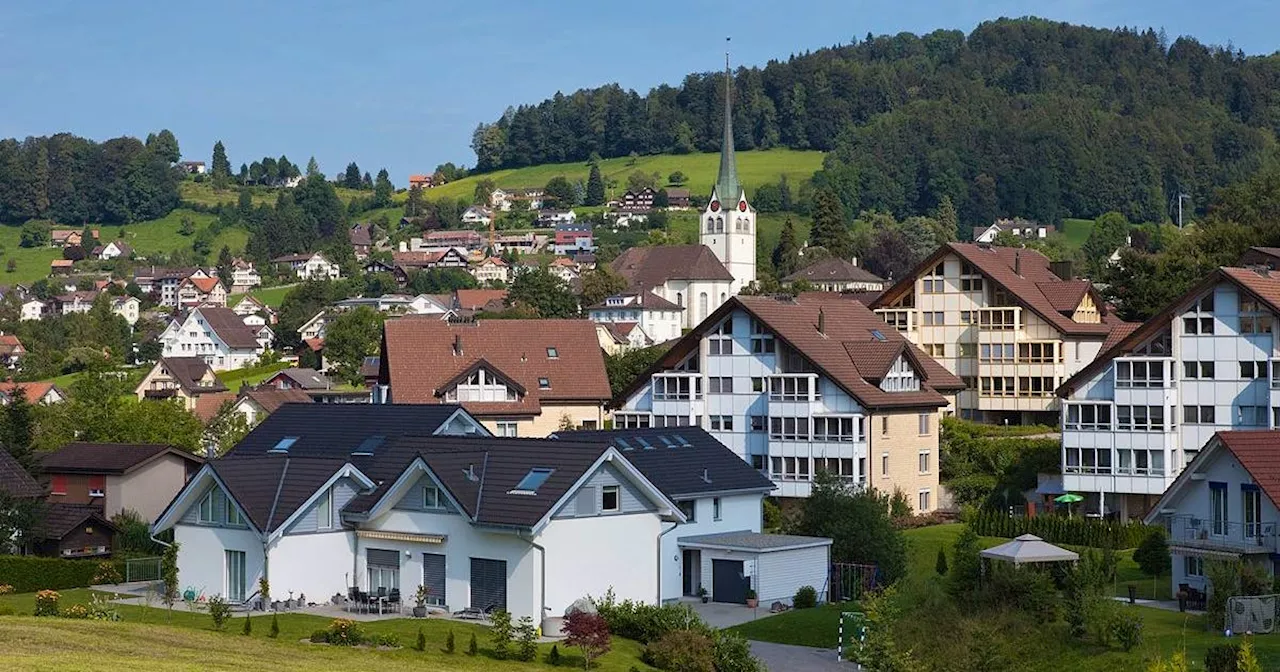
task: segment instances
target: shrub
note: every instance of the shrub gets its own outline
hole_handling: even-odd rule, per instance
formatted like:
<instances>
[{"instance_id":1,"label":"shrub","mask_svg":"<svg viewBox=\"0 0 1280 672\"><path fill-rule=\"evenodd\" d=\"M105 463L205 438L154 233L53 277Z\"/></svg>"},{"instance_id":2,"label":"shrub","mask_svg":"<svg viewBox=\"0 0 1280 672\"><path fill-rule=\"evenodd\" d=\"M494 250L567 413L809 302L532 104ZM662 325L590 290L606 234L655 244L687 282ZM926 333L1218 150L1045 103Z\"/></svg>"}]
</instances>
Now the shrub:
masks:
<instances>
[{"instance_id":1,"label":"shrub","mask_svg":"<svg viewBox=\"0 0 1280 672\"><path fill-rule=\"evenodd\" d=\"M416 643L414 648L419 651L425 651L426 645L426 637L422 627L418 627Z\"/></svg>"},{"instance_id":2,"label":"shrub","mask_svg":"<svg viewBox=\"0 0 1280 672\"><path fill-rule=\"evenodd\" d=\"M252 621L250 615L246 612L242 631L242 635L247 636L251 636L252 632Z\"/></svg>"},{"instance_id":3,"label":"shrub","mask_svg":"<svg viewBox=\"0 0 1280 672\"><path fill-rule=\"evenodd\" d=\"M711 631L688 605L680 604L655 605L627 600L616 602L611 589L603 598L594 601L598 613L605 619L612 634L646 644L659 639L668 632L679 630L694 630L710 636Z\"/></svg>"},{"instance_id":4,"label":"shrub","mask_svg":"<svg viewBox=\"0 0 1280 672\"><path fill-rule=\"evenodd\" d=\"M118 584L122 582L123 578L119 569L115 563L108 561L103 561L98 564L93 577L93 585L113 584Z\"/></svg>"},{"instance_id":5,"label":"shrub","mask_svg":"<svg viewBox=\"0 0 1280 672\"><path fill-rule=\"evenodd\" d=\"M88 619L89 615L88 610L83 604L73 604L64 609L62 609L59 615L65 618L72 619Z\"/></svg>"},{"instance_id":6,"label":"shrub","mask_svg":"<svg viewBox=\"0 0 1280 672\"><path fill-rule=\"evenodd\" d=\"M1048 573L1033 567L1018 567L995 563L991 568L989 579L979 594L982 602L1000 607L1011 606L1036 616L1038 620L1050 622L1056 619L1058 606L1057 591Z\"/></svg>"},{"instance_id":7,"label":"shrub","mask_svg":"<svg viewBox=\"0 0 1280 672\"><path fill-rule=\"evenodd\" d=\"M454 631L450 629L447 634L444 651L445 653L450 654L455 653L456 647Z\"/></svg>"},{"instance_id":8,"label":"shrub","mask_svg":"<svg viewBox=\"0 0 1280 672\"><path fill-rule=\"evenodd\" d=\"M0 605L0 616L11 616L16 614L16 610L12 607L7 605Z\"/></svg>"},{"instance_id":9,"label":"shrub","mask_svg":"<svg viewBox=\"0 0 1280 672\"><path fill-rule=\"evenodd\" d=\"M817 596L816 589L812 586L806 585L798 589L793 599L793 604L794 608L801 609L812 608L816 606L817 600Z\"/></svg>"},{"instance_id":10,"label":"shrub","mask_svg":"<svg viewBox=\"0 0 1280 672\"><path fill-rule=\"evenodd\" d=\"M546 661L549 665L556 666L561 665L561 655L558 649L558 645L553 644Z\"/></svg>"},{"instance_id":11,"label":"shrub","mask_svg":"<svg viewBox=\"0 0 1280 672\"><path fill-rule=\"evenodd\" d=\"M328 636L327 641L331 644L346 646L355 646L365 642L363 633L359 627L354 621L347 619L335 619L330 624L327 631Z\"/></svg>"},{"instance_id":12,"label":"shrub","mask_svg":"<svg viewBox=\"0 0 1280 672\"><path fill-rule=\"evenodd\" d=\"M101 563L89 560L71 560L30 556L0 555L0 584L10 585L15 593L33 592L46 589L53 590L87 587L93 585Z\"/></svg>"},{"instance_id":13,"label":"shrub","mask_svg":"<svg viewBox=\"0 0 1280 672\"><path fill-rule=\"evenodd\" d=\"M716 672L761 672L762 668L759 661L751 654L749 642L741 634L722 630L713 632L714 645L713 652Z\"/></svg>"},{"instance_id":14,"label":"shrub","mask_svg":"<svg viewBox=\"0 0 1280 672\"><path fill-rule=\"evenodd\" d=\"M327 643L329 636L328 631L324 630L316 630L310 635L309 640L312 643Z\"/></svg>"},{"instance_id":15,"label":"shrub","mask_svg":"<svg viewBox=\"0 0 1280 672\"><path fill-rule=\"evenodd\" d=\"M231 610L230 604L221 595L216 595L206 600L206 606L213 622L214 629L220 631L224 628L227 619L229 618Z\"/></svg>"},{"instance_id":16,"label":"shrub","mask_svg":"<svg viewBox=\"0 0 1280 672\"><path fill-rule=\"evenodd\" d=\"M671 672L715 672L715 668L712 649L712 642L705 635L692 631L685 630L670 632L646 647L644 654L645 662L657 668Z\"/></svg>"},{"instance_id":17,"label":"shrub","mask_svg":"<svg viewBox=\"0 0 1280 672\"><path fill-rule=\"evenodd\" d=\"M938 575L945 576L948 569L945 549L941 546L939 546L935 564L935 570Z\"/></svg>"},{"instance_id":18,"label":"shrub","mask_svg":"<svg viewBox=\"0 0 1280 672\"><path fill-rule=\"evenodd\" d=\"M1171 556L1169 551L1165 534L1162 529L1156 528L1147 534L1134 552L1133 558L1143 572L1150 576L1159 576L1169 572L1171 568Z\"/></svg>"},{"instance_id":19,"label":"shrub","mask_svg":"<svg viewBox=\"0 0 1280 672\"><path fill-rule=\"evenodd\" d=\"M501 660L507 658L510 644L513 640L514 631L511 614L505 610L499 609L491 615L491 637L495 657Z\"/></svg>"},{"instance_id":20,"label":"shrub","mask_svg":"<svg viewBox=\"0 0 1280 672\"><path fill-rule=\"evenodd\" d=\"M375 646L389 648L399 648L401 644L399 636L394 633L380 633L371 637L372 642Z\"/></svg>"},{"instance_id":21,"label":"shrub","mask_svg":"<svg viewBox=\"0 0 1280 672\"><path fill-rule=\"evenodd\" d=\"M1117 613L1113 614L1110 625L1111 634L1126 653L1141 644L1143 636L1143 619L1135 614Z\"/></svg>"},{"instance_id":22,"label":"shrub","mask_svg":"<svg viewBox=\"0 0 1280 672\"><path fill-rule=\"evenodd\" d=\"M470 637L467 653L468 655L473 656L477 655L478 649L477 643L477 639L475 633L473 632Z\"/></svg>"},{"instance_id":23,"label":"shrub","mask_svg":"<svg viewBox=\"0 0 1280 672\"><path fill-rule=\"evenodd\" d=\"M271 638L277 638L279 634L279 627L277 614L273 613L272 616L270 629L269 636Z\"/></svg>"},{"instance_id":24,"label":"shrub","mask_svg":"<svg viewBox=\"0 0 1280 672\"><path fill-rule=\"evenodd\" d=\"M1246 637L1240 646L1236 662L1236 668L1237 672L1262 672L1262 667L1255 654L1251 637Z\"/></svg>"},{"instance_id":25,"label":"shrub","mask_svg":"<svg viewBox=\"0 0 1280 672\"><path fill-rule=\"evenodd\" d=\"M517 640L519 645L517 653L517 659L526 662L530 662L536 659L537 654L538 634L532 618L528 616L525 616L520 619L516 628Z\"/></svg>"},{"instance_id":26,"label":"shrub","mask_svg":"<svg viewBox=\"0 0 1280 672\"><path fill-rule=\"evenodd\" d=\"M1206 652L1204 663L1206 672L1237 672L1236 662L1239 654L1239 645L1231 643L1223 643L1210 646Z\"/></svg>"},{"instance_id":27,"label":"shrub","mask_svg":"<svg viewBox=\"0 0 1280 672\"><path fill-rule=\"evenodd\" d=\"M567 646L573 646L579 648L583 655L585 668L590 669L593 661L610 650L611 636L607 620L600 614L594 614L583 611L573 611L564 619L565 642Z\"/></svg>"},{"instance_id":28,"label":"shrub","mask_svg":"<svg viewBox=\"0 0 1280 672\"><path fill-rule=\"evenodd\" d=\"M10 594L14 593L14 586L7 584L0 584L0 595Z\"/></svg>"},{"instance_id":29,"label":"shrub","mask_svg":"<svg viewBox=\"0 0 1280 672\"><path fill-rule=\"evenodd\" d=\"M117 609L111 606L109 601L104 597L94 596L88 606L88 619L98 621L109 621L113 622L120 621L121 617Z\"/></svg>"},{"instance_id":30,"label":"shrub","mask_svg":"<svg viewBox=\"0 0 1280 672\"><path fill-rule=\"evenodd\" d=\"M59 613L59 601L60 597L59 593L53 590L42 590L37 593L35 598L36 604L34 615L38 617L47 616L57 616Z\"/></svg>"},{"instance_id":31,"label":"shrub","mask_svg":"<svg viewBox=\"0 0 1280 672\"><path fill-rule=\"evenodd\" d=\"M1067 544L1100 548L1110 547L1116 549L1136 548L1156 527L1136 522L1121 522L1087 518L1054 516L1014 517L1001 511L983 510L967 517L965 522L980 536L1015 537L1029 533L1055 544Z\"/></svg>"}]
</instances>

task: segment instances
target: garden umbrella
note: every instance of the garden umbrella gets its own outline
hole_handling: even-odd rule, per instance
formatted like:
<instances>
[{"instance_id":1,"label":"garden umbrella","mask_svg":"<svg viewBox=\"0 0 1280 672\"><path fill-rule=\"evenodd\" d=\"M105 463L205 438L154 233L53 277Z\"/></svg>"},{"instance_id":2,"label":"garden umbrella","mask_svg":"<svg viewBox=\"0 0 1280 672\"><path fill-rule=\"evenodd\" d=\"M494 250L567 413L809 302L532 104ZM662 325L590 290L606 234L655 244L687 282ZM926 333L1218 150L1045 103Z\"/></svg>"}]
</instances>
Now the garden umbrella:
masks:
<instances>
[{"instance_id":1,"label":"garden umbrella","mask_svg":"<svg viewBox=\"0 0 1280 672\"><path fill-rule=\"evenodd\" d=\"M1080 495L1071 493L1066 493L1055 498L1055 502L1068 504L1081 502L1084 498Z\"/></svg>"}]
</instances>

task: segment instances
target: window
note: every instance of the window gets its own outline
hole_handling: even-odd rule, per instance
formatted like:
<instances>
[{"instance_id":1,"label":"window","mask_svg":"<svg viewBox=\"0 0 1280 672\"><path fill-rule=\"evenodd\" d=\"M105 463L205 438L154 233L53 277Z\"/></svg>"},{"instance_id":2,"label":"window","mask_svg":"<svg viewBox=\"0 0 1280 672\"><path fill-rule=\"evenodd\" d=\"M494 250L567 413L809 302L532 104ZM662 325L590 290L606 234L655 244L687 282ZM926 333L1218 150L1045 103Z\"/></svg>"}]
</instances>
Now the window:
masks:
<instances>
[{"instance_id":1,"label":"window","mask_svg":"<svg viewBox=\"0 0 1280 672\"><path fill-rule=\"evenodd\" d=\"M618 429L629 429L648 428L650 425L650 418L648 414L638 413L614 413L614 427ZM508 436L504 434L499 434L502 436ZM502 423L498 423L500 428ZM511 436L516 436L512 433Z\"/></svg>"},{"instance_id":2,"label":"window","mask_svg":"<svg viewBox=\"0 0 1280 672\"><path fill-rule=\"evenodd\" d=\"M924 490L920 490L918 494L918 504L917 511L922 512L930 510L930 491L926 489Z\"/></svg>"},{"instance_id":3,"label":"window","mask_svg":"<svg viewBox=\"0 0 1280 672\"><path fill-rule=\"evenodd\" d=\"M808 440L810 436L810 418L804 417L770 417L770 438L785 440Z\"/></svg>"},{"instance_id":4,"label":"window","mask_svg":"<svg viewBox=\"0 0 1280 672\"><path fill-rule=\"evenodd\" d=\"M918 454L918 469L920 474L926 474L930 473L930 451L920 451Z\"/></svg>"},{"instance_id":5,"label":"window","mask_svg":"<svg viewBox=\"0 0 1280 672\"><path fill-rule=\"evenodd\" d=\"M984 287L982 278L961 278L961 292L982 292Z\"/></svg>"},{"instance_id":6,"label":"window","mask_svg":"<svg viewBox=\"0 0 1280 672\"><path fill-rule=\"evenodd\" d=\"M65 495L67 491L65 475L52 475L51 480L50 492L54 495Z\"/></svg>"},{"instance_id":7,"label":"window","mask_svg":"<svg viewBox=\"0 0 1280 672\"><path fill-rule=\"evenodd\" d=\"M765 378L761 377L751 377L752 388L752 392L759 393L765 391Z\"/></svg>"},{"instance_id":8,"label":"window","mask_svg":"<svg viewBox=\"0 0 1280 672\"><path fill-rule=\"evenodd\" d=\"M661 415L654 415L652 426L656 428L677 427L689 426L689 416Z\"/></svg>"},{"instance_id":9,"label":"window","mask_svg":"<svg viewBox=\"0 0 1280 672\"><path fill-rule=\"evenodd\" d=\"M1018 344L1018 361L1028 363L1054 363L1059 361L1057 343L1053 342L1031 342Z\"/></svg>"},{"instance_id":10,"label":"window","mask_svg":"<svg viewBox=\"0 0 1280 672\"><path fill-rule=\"evenodd\" d=\"M441 501L439 489L433 485L428 485L423 488L423 508L428 509L434 509L443 508Z\"/></svg>"},{"instance_id":11,"label":"window","mask_svg":"<svg viewBox=\"0 0 1280 672\"><path fill-rule=\"evenodd\" d=\"M1267 412L1267 407L1262 406L1244 405L1236 406L1236 426L1266 427L1268 423Z\"/></svg>"},{"instance_id":12,"label":"window","mask_svg":"<svg viewBox=\"0 0 1280 672\"><path fill-rule=\"evenodd\" d=\"M946 348L944 343L936 343L934 344L925 344L923 348L926 353L927 354L932 357L946 357Z\"/></svg>"},{"instance_id":13,"label":"window","mask_svg":"<svg viewBox=\"0 0 1280 672\"><path fill-rule=\"evenodd\" d=\"M962 358L967 358L976 357L978 353L978 343L968 343L962 342L958 344L958 356Z\"/></svg>"},{"instance_id":14,"label":"window","mask_svg":"<svg viewBox=\"0 0 1280 672\"><path fill-rule=\"evenodd\" d=\"M702 381L700 377L684 375L676 376L654 376L653 381L653 399L660 401L681 401L702 398Z\"/></svg>"},{"instance_id":15,"label":"window","mask_svg":"<svg viewBox=\"0 0 1280 672\"><path fill-rule=\"evenodd\" d=\"M1250 380L1248 379L1268 378L1268 361L1245 361L1239 363L1241 379Z\"/></svg>"},{"instance_id":16,"label":"window","mask_svg":"<svg viewBox=\"0 0 1280 672\"><path fill-rule=\"evenodd\" d=\"M821 441L851 442L857 440L855 432L855 422L853 417L813 417L813 440Z\"/></svg>"},{"instance_id":17,"label":"window","mask_svg":"<svg viewBox=\"0 0 1280 672\"><path fill-rule=\"evenodd\" d=\"M1135 361L1123 360L1115 362L1116 386L1127 388L1158 388L1164 386L1164 362L1139 360Z\"/></svg>"},{"instance_id":18,"label":"window","mask_svg":"<svg viewBox=\"0 0 1280 672\"><path fill-rule=\"evenodd\" d=\"M889 472L889 453L883 453L881 457L881 471L883 476L887 477Z\"/></svg>"},{"instance_id":19,"label":"window","mask_svg":"<svg viewBox=\"0 0 1280 672\"><path fill-rule=\"evenodd\" d=\"M1067 404L1066 429L1083 430L1111 430L1111 406L1106 404Z\"/></svg>"},{"instance_id":20,"label":"window","mask_svg":"<svg viewBox=\"0 0 1280 672\"><path fill-rule=\"evenodd\" d=\"M332 488L327 488L321 495L317 505L317 529L331 529L333 526L333 511Z\"/></svg>"},{"instance_id":21,"label":"window","mask_svg":"<svg viewBox=\"0 0 1280 672\"><path fill-rule=\"evenodd\" d=\"M731 394L733 391L733 377L709 377L709 394Z\"/></svg>"},{"instance_id":22,"label":"window","mask_svg":"<svg viewBox=\"0 0 1280 672\"><path fill-rule=\"evenodd\" d=\"M712 415L710 418L710 426L713 431L733 431L733 416L727 415Z\"/></svg>"},{"instance_id":23,"label":"window","mask_svg":"<svg viewBox=\"0 0 1280 672\"><path fill-rule=\"evenodd\" d=\"M934 267L926 272L923 280L922 293L944 293L945 282L943 277L943 264L939 263Z\"/></svg>"},{"instance_id":24,"label":"window","mask_svg":"<svg viewBox=\"0 0 1280 672\"><path fill-rule=\"evenodd\" d=\"M765 431L765 416L755 415L750 416L750 431L755 432L761 432Z\"/></svg>"},{"instance_id":25,"label":"window","mask_svg":"<svg viewBox=\"0 0 1280 672\"><path fill-rule=\"evenodd\" d=\"M1016 395L1015 380L1013 377L979 377L979 390L980 396L1011 397Z\"/></svg>"},{"instance_id":26,"label":"window","mask_svg":"<svg viewBox=\"0 0 1280 672\"><path fill-rule=\"evenodd\" d=\"M1187 361L1183 363L1184 367L1184 379L1213 379L1215 371L1213 361Z\"/></svg>"},{"instance_id":27,"label":"window","mask_svg":"<svg viewBox=\"0 0 1280 672\"><path fill-rule=\"evenodd\" d=\"M229 500L227 503L227 524L234 526L244 526L244 520L238 507Z\"/></svg>"},{"instance_id":28,"label":"window","mask_svg":"<svg viewBox=\"0 0 1280 672\"><path fill-rule=\"evenodd\" d=\"M1260 491L1254 484L1241 484L1242 505L1244 528L1244 536L1248 538L1260 537L1262 532L1261 513L1261 502Z\"/></svg>"},{"instance_id":29,"label":"window","mask_svg":"<svg viewBox=\"0 0 1280 672\"><path fill-rule=\"evenodd\" d=\"M770 399L774 401L811 401L811 390L813 393L812 398L816 400L818 396L815 390L810 389L812 380L808 377L779 376L770 378Z\"/></svg>"},{"instance_id":30,"label":"window","mask_svg":"<svg viewBox=\"0 0 1280 672\"><path fill-rule=\"evenodd\" d=\"M763 324L753 319L751 322L751 341L752 353L757 354L771 354L775 352L774 336L765 328Z\"/></svg>"},{"instance_id":31,"label":"window","mask_svg":"<svg viewBox=\"0 0 1280 672\"><path fill-rule=\"evenodd\" d=\"M602 495L601 512L618 512L620 509L620 495L619 486L613 485L602 487Z\"/></svg>"},{"instance_id":32,"label":"window","mask_svg":"<svg viewBox=\"0 0 1280 672\"><path fill-rule=\"evenodd\" d=\"M388 594L392 590L400 588L399 568L400 556L399 550L366 549L368 574L368 591L376 595L380 589L385 588Z\"/></svg>"},{"instance_id":33,"label":"window","mask_svg":"<svg viewBox=\"0 0 1280 672\"><path fill-rule=\"evenodd\" d=\"M105 494L105 476L101 475L92 475L88 477L88 493L90 497L103 497Z\"/></svg>"},{"instance_id":34,"label":"window","mask_svg":"<svg viewBox=\"0 0 1280 672\"><path fill-rule=\"evenodd\" d=\"M886 416L882 416L881 420L882 430L882 434L887 435L889 432L889 418L886 414Z\"/></svg>"},{"instance_id":35,"label":"window","mask_svg":"<svg viewBox=\"0 0 1280 672\"><path fill-rule=\"evenodd\" d=\"M978 320L977 311L961 311L959 314L959 321L961 325L971 325L978 324Z\"/></svg>"},{"instance_id":36,"label":"window","mask_svg":"<svg viewBox=\"0 0 1280 672\"><path fill-rule=\"evenodd\" d=\"M547 347L546 350L548 358L553 359L558 359L558 351L556 347Z\"/></svg>"},{"instance_id":37,"label":"window","mask_svg":"<svg viewBox=\"0 0 1280 672\"><path fill-rule=\"evenodd\" d=\"M1125 431L1164 431L1164 406L1129 406L1117 406L1117 429Z\"/></svg>"},{"instance_id":38,"label":"window","mask_svg":"<svg viewBox=\"0 0 1280 672\"><path fill-rule=\"evenodd\" d=\"M688 523L696 522L696 501L692 500L684 500L677 502L677 506L686 517Z\"/></svg>"},{"instance_id":39,"label":"window","mask_svg":"<svg viewBox=\"0 0 1280 672\"><path fill-rule=\"evenodd\" d=\"M518 423L513 421L501 421L496 423L496 434L500 437L516 437L518 433Z\"/></svg>"},{"instance_id":40,"label":"window","mask_svg":"<svg viewBox=\"0 0 1280 672\"><path fill-rule=\"evenodd\" d=\"M927 311L922 313L922 326L941 326L945 325L945 313L941 311Z\"/></svg>"},{"instance_id":41,"label":"window","mask_svg":"<svg viewBox=\"0 0 1280 672\"><path fill-rule=\"evenodd\" d=\"M1184 556L1184 572L1186 576L1203 577L1204 575L1203 558L1194 556Z\"/></svg>"},{"instance_id":42,"label":"window","mask_svg":"<svg viewBox=\"0 0 1280 672\"><path fill-rule=\"evenodd\" d=\"M550 389L551 385L549 378L543 377L538 377L538 384L540 389Z\"/></svg>"},{"instance_id":43,"label":"window","mask_svg":"<svg viewBox=\"0 0 1280 672\"><path fill-rule=\"evenodd\" d=\"M1239 334L1267 334L1272 333L1274 319L1270 312L1264 309L1256 300L1241 297L1240 306L1240 323Z\"/></svg>"},{"instance_id":44,"label":"window","mask_svg":"<svg viewBox=\"0 0 1280 672\"><path fill-rule=\"evenodd\" d=\"M538 488L545 483L554 472L554 469L548 468L533 468L520 480L513 490L515 492L535 494Z\"/></svg>"},{"instance_id":45,"label":"window","mask_svg":"<svg viewBox=\"0 0 1280 672\"><path fill-rule=\"evenodd\" d=\"M1227 490L1226 483L1216 482L1210 482L1210 506L1212 525L1212 533L1216 535L1226 534L1228 514Z\"/></svg>"},{"instance_id":46,"label":"window","mask_svg":"<svg viewBox=\"0 0 1280 672\"><path fill-rule=\"evenodd\" d=\"M1215 406L1208 406L1183 405L1183 424L1214 424L1215 420Z\"/></svg>"},{"instance_id":47,"label":"window","mask_svg":"<svg viewBox=\"0 0 1280 672\"><path fill-rule=\"evenodd\" d=\"M201 523L214 523L218 522L215 517L214 498L214 493L216 490L207 494L201 501L199 505L197 521Z\"/></svg>"},{"instance_id":48,"label":"window","mask_svg":"<svg viewBox=\"0 0 1280 672\"><path fill-rule=\"evenodd\" d=\"M930 434L930 415L926 413L923 413L918 415L918 434L923 436Z\"/></svg>"},{"instance_id":49,"label":"window","mask_svg":"<svg viewBox=\"0 0 1280 672\"><path fill-rule=\"evenodd\" d=\"M978 322L980 329L987 330L1014 330L1017 326L1017 315L1016 310L1009 308L1004 309L987 309L978 311Z\"/></svg>"},{"instance_id":50,"label":"window","mask_svg":"<svg viewBox=\"0 0 1280 672\"><path fill-rule=\"evenodd\" d=\"M1054 389L1056 388L1054 377L1033 376L1035 377L1020 377L1018 380L1018 396L1027 397L1040 397L1053 396Z\"/></svg>"},{"instance_id":51,"label":"window","mask_svg":"<svg viewBox=\"0 0 1280 672\"><path fill-rule=\"evenodd\" d=\"M708 354L713 355L729 355L733 354L732 341L732 319L726 319L708 335Z\"/></svg>"},{"instance_id":52,"label":"window","mask_svg":"<svg viewBox=\"0 0 1280 672\"><path fill-rule=\"evenodd\" d=\"M722 507L721 498L715 497L713 500L713 521L720 521L722 514Z\"/></svg>"}]
</instances>

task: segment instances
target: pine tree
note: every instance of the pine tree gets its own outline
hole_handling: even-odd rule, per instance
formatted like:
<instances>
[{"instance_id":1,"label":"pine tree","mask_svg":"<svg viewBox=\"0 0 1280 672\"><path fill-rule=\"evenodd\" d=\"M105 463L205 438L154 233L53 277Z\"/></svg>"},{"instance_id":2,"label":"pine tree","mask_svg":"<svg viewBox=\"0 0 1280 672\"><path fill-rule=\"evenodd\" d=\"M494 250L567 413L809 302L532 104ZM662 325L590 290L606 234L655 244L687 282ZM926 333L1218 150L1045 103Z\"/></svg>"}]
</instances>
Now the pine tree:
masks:
<instances>
[{"instance_id":1,"label":"pine tree","mask_svg":"<svg viewBox=\"0 0 1280 672\"><path fill-rule=\"evenodd\" d=\"M938 206L936 218L940 228L949 241L954 241L959 240L959 224L957 211L949 195L943 195Z\"/></svg>"},{"instance_id":2,"label":"pine tree","mask_svg":"<svg viewBox=\"0 0 1280 672\"><path fill-rule=\"evenodd\" d=\"M25 469L30 473L36 473L38 461L32 447L35 434L35 421L32 407L27 399L25 391L20 387L16 387L10 402L3 410L3 421L0 425L0 429L3 433L4 449Z\"/></svg>"},{"instance_id":3,"label":"pine tree","mask_svg":"<svg viewBox=\"0 0 1280 672\"><path fill-rule=\"evenodd\" d=\"M277 638L279 634L279 626L278 621L277 614L273 613L271 623L269 635L270 638Z\"/></svg>"},{"instance_id":4,"label":"pine tree","mask_svg":"<svg viewBox=\"0 0 1280 672\"><path fill-rule=\"evenodd\" d=\"M593 163L590 168L589 175L586 187L586 193L584 205L591 206L602 205L605 201L605 185L598 164Z\"/></svg>"},{"instance_id":5,"label":"pine tree","mask_svg":"<svg viewBox=\"0 0 1280 672\"><path fill-rule=\"evenodd\" d=\"M361 175L359 167L355 162L352 162L346 167L342 181L342 186L352 189L359 189L361 185Z\"/></svg>"},{"instance_id":6,"label":"pine tree","mask_svg":"<svg viewBox=\"0 0 1280 672\"><path fill-rule=\"evenodd\" d=\"M215 144L213 148L212 167L212 178L215 189L220 190L224 189L228 186L231 175L231 165L227 156L223 143L219 140Z\"/></svg>"},{"instance_id":7,"label":"pine tree","mask_svg":"<svg viewBox=\"0 0 1280 672\"><path fill-rule=\"evenodd\" d=\"M944 548L940 546L938 549L937 557L935 567L937 574L945 576L948 570L947 560Z\"/></svg>"},{"instance_id":8,"label":"pine tree","mask_svg":"<svg viewBox=\"0 0 1280 672\"><path fill-rule=\"evenodd\" d=\"M318 163L313 155L309 160L306 169L306 176L309 177L320 174Z\"/></svg>"},{"instance_id":9,"label":"pine tree","mask_svg":"<svg viewBox=\"0 0 1280 672\"><path fill-rule=\"evenodd\" d=\"M246 613L243 626L242 633L245 636L251 636L252 632L252 621L250 615Z\"/></svg>"},{"instance_id":10,"label":"pine tree","mask_svg":"<svg viewBox=\"0 0 1280 672\"><path fill-rule=\"evenodd\" d=\"M789 216L785 221L777 245L774 249L771 257L775 270L776 276L780 279L795 272L799 264L799 246L797 241L793 222Z\"/></svg>"},{"instance_id":11,"label":"pine tree","mask_svg":"<svg viewBox=\"0 0 1280 672\"><path fill-rule=\"evenodd\" d=\"M374 183L372 178L370 174L366 171L362 176L361 180L360 189L367 191L372 191L374 188Z\"/></svg>"},{"instance_id":12,"label":"pine tree","mask_svg":"<svg viewBox=\"0 0 1280 672\"><path fill-rule=\"evenodd\" d=\"M232 271L233 259L232 254L228 246L224 245L219 254L216 267L216 272L224 287L229 291L232 285Z\"/></svg>"},{"instance_id":13,"label":"pine tree","mask_svg":"<svg viewBox=\"0 0 1280 672\"><path fill-rule=\"evenodd\" d=\"M447 634L444 652L452 655L455 651L455 637L454 632L451 628Z\"/></svg>"},{"instance_id":14,"label":"pine tree","mask_svg":"<svg viewBox=\"0 0 1280 672\"><path fill-rule=\"evenodd\" d=\"M374 185L374 190L373 205L378 208L383 208L387 207L391 204L394 188L389 178L389 172L384 168L378 172Z\"/></svg>"},{"instance_id":15,"label":"pine tree","mask_svg":"<svg viewBox=\"0 0 1280 672\"><path fill-rule=\"evenodd\" d=\"M415 647L416 650L421 651L425 651L426 645L426 637L423 629L420 625L417 632L417 637Z\"/></svg>"},{"instance_id":16,"label":"pine tree","mask_svg":"<svg viewBox=\"0 0 1280 672\"><path fill-rule=\"evenodd\" d=\"M823 247L835 257L847 259L852 255L852 247L849 230L844 221L843 207L836 193L827 187L815 193L813 212L813 222L809 243L813 246Z\"/></svg>"},{"instance_id":17,"label":"pine tree","mask_svg":"<svg viewBox=\"0 0 1280 672\"><path fill-rule=\"evenodd\" d=\"M476 634L473 632L471 635L468 647L467 654L471 656L477 655L478 650L478 646Z\"/></svg>"}]
</instances>

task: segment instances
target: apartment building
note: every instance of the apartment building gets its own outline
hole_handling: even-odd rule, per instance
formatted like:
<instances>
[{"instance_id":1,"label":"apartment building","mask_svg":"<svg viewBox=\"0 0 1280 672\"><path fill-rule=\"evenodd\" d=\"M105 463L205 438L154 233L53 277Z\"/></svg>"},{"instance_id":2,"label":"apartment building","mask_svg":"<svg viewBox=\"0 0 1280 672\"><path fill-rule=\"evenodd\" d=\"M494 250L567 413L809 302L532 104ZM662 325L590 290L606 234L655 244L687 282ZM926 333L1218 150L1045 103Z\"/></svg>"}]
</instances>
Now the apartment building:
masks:
<instances>
[{"instance_id":1,"label":"apartment building","mask_svg":"<svg viewBox=\"0 0 1280 672\"><path fill-rule=\"evenodd\" d=\"M1084 511L1135 517L1144 515L1216 431L1236 429L1280 428L1280 371L1276 370L1275 314L1280 313L1280 272L1267 269L1219 268L1165 309L1116 342L1061 386L1063 439L1063 488L1086 496Z\"/></svg>"},{"instance_id":2,"label":"apartment building","mask_svg":"<svg viewBox=\"0 0 1280 672\"><path fill-rule=\"evenodd\" d=\"M948 242L870 304L876 313L963 381L966 389L956 396L954 411L959 417L992 423L1057 423L1060 407L1053 391L1070 376L1096 358L1108 336L1123 323L1111 314L1089 281L1072 277L1070 264L1054 264L1034 250Z\"/></svg>"},{"instance_id":3,"label":"apartment building","mask_svg":"<svg viewBox=\"0 0 1280 672\"><path fill-rule=\"evenodd\" d=\"M622 428L700 426L777 484L777 496L806 497L811 493L813 477L819 470L835 474L852 483L888 492L904 491L918 512L937 507L939 412L963 383L893 330L859 302L812 297L788 298L733 296L673 346L655 366L615 399L614 427Z\"/></svg>"}]
</instances>

